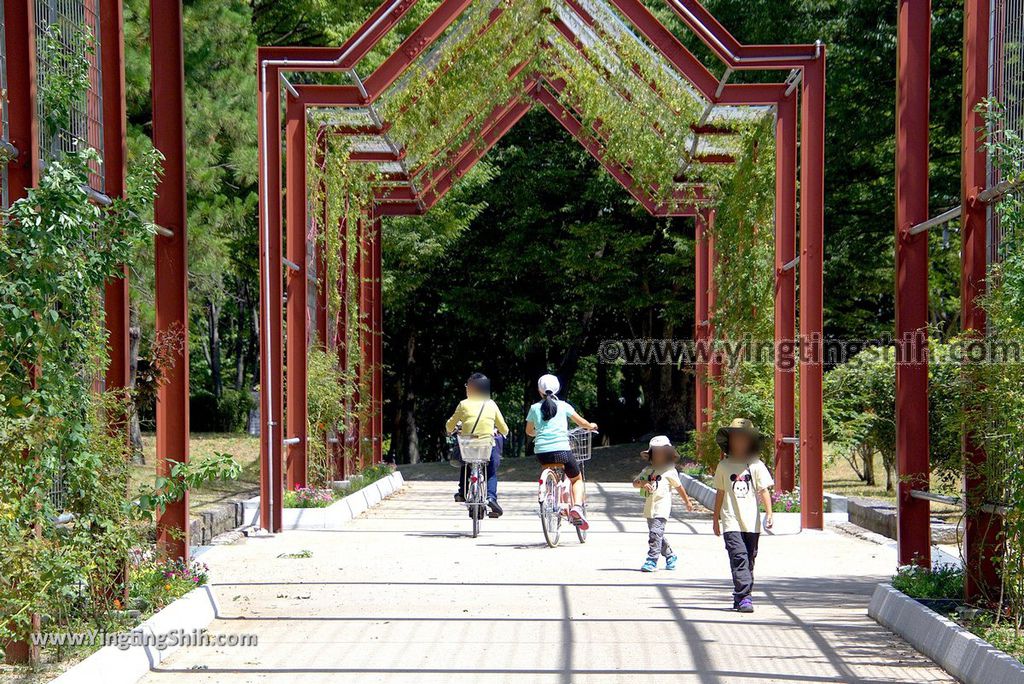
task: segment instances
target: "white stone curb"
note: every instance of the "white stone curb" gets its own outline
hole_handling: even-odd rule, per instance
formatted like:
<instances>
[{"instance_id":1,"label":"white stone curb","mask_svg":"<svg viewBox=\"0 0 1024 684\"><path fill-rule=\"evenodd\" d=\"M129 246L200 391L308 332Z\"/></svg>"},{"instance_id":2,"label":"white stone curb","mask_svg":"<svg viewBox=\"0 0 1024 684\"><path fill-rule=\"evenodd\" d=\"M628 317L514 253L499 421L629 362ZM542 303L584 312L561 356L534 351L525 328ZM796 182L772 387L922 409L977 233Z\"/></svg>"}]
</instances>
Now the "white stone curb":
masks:
<instances>
[{"instance_id":1,"label":"white stone curb","mask_svg":"<svg viewBox=\"0 0 1024 684\"><path fill-rule=\"evenodd\" d=\"M387 477L380 479L324 508L291 509L285 508L282 515L282 528L291 530L302 529L312 530L339 529L346 523L401 489L404 483L404 478L398 470ZM259 526L259 496L245 501L245 524Z\"/></svg>"},{"instance_id":2,"label":"white stone curb","mask_svg":"<svg viewBox=\"0 0 1024 684\"><path fill-rule=\"evenodd\" d=\"M904 639L913 647L930 658L950 674L966 684L1024 684L1024 665L955 623L886 584L880 584L874 591L868 610L869 616Z\"/></svg>"},{"instance_id":3,"label":"white stone curb","mask_svg":"<svg viewBox=\"0 0 1024 684\"><path fill-rule=\"evenodd\" d=\"M679 476L688 495L696 499L701 505L710 510L713 510L716 496L716 490L693 477L683 472L678 472Z\"/></svg>"},{"instance_id":4,"label":"white stone curb","mask_svg":"<svg viewBox=\"0 0 1024 684\"><path fill-rule=\"evenodd\" d=\"M219 607L210 586L203 586L192 591L172 603L131 631L143 633L148 641L147 645L130 646L123 650L113 645L105 646L52 680L51 684L131 684L136 682L180 647L178 635L182 635L187 639L198 630L204 630L219 614ZM159 640L164 640L165 650L158 650L155 644Z\"/></svg>"}]
</instances>

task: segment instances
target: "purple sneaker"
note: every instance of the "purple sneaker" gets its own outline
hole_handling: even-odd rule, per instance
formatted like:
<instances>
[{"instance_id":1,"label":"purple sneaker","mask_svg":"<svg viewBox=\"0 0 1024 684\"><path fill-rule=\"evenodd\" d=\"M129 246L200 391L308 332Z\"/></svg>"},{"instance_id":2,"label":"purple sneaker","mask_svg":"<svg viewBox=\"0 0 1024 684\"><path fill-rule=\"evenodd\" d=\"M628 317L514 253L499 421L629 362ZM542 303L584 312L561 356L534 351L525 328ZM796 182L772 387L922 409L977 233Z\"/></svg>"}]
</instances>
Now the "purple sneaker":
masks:
<instances>
[{"instance_id":1,"label":"purple sneaker","mask_svg":"<svg viewBox=\"0 0 1024 684\"><path fill-rule=\"evenodd\" d=\"M741 613L750 613L754 612L754 609L752 601L749 597L745 597L736 605L736 610Z\"/></svg>"}]
</instances>

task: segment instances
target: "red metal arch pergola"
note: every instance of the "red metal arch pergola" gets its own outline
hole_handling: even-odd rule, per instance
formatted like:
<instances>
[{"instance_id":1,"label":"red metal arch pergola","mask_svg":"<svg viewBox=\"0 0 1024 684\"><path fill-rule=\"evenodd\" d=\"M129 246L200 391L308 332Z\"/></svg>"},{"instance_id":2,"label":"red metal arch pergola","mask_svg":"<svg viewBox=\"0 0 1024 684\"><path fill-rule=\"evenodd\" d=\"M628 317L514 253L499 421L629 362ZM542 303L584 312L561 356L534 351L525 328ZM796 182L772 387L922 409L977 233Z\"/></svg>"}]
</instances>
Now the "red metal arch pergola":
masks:
<instances>
[{"instance_id":1,"label":"red metal arch pergola","mask_svg":"<svg viewBox=\"0 0 1024 684\"><path fill-rule=\"evenodd\" d=\"M311 315L308 283L322 255L309 260L306 173L308 110L316 108L367 108L471 5L471 0L444 0L365 81L355 75L355 67L415 4L416 0L386 0L341 48L265 47L258 49L260 124L261 404L261 524L267 530L280 531L284 480L292 487L306 483L306 379L302 373L291 373L286 388L282 374L285 354L290 368L304 368L312 321L325 340L327 327L322 294L331 284L319 283ZM775 341L795 359L799 349L801 434L795 434L794 378L790 363L777 364L775 382L775 428L779 486L790 490L794 484L794 445L800 444L803 523L808 529L823 527L822 482L821 373L824 113L825 54L823 45L742 45L695 0L668 0L668 5L725 65L725 74L718 79L638 0L610 0L611 4L710 105L770 106L776 110L776 246ZM369 423L349 425L345 436L350 447L367 444L372 460L381 460L381 397L380 222L382 217L425 213L536 104L543 106L652 214L696 217L696 341L713 338L709 315L714 308L714 245L709 233L715 214L698 185L662 204L632 178L628 170L604 157L597 130L584 130L582 118L556 98L566 84L538 73L525 90L486 114L478 138L449 153L420 187L407 169L389 175L390 184L376 193L373 209L358 226L357 251L359 317L366 323L360 333L359 386L371 392ZM351 75L354 85L291 85L283 72L341 72ZM703 414L712 402L708 374L719 373L720 363L698 363L697 426L703 430ZM281 110L278 101L283 88L286 93L285 115L287 255L282 254ZM790 71L783 83L729 84L729 75L738 70ZM318 142L327 134L383 135L390 124L378 121L376 126L315 132ZM354 162L401 161L405 152L394 148L390 152L366 153ZM800 255L796 254L798 136L800 140ZM801 288L799 337L794 329L797 263ZM555 16L552 24L579 50L571 28ZM565 2L584 23L593 22L582 2ZM725 156L703 160L707 163L730 163ZM280 314L287 281L286 318ZM283 320L287 321L287 346L283 343ZM286 404L288 435L282 432ZM715 134L712 126L694 133Z\"/></svg>"}]
</instances>

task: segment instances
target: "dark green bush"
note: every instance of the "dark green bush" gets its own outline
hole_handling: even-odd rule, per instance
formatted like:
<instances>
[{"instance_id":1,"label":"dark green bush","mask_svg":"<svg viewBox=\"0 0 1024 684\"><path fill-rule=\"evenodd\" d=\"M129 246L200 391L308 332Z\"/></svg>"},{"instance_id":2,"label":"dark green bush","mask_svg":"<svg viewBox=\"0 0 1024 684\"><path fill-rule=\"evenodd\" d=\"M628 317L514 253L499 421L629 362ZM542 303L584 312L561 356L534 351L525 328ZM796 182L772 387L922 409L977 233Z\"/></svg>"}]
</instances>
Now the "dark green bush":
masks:
<instances>
[{"instance_id":1,"label":"dark green bush","mask_svg":"<svg viewBox=\"0 0 1024 684\"><path fill-rule=\"evenodd\" d=\"M251 395L245 390L225 389L219 399L207 390L197 390L192 393L190 400L190 429L195 432L240 432L245 429L249 414L254 405Z\"/></svg>"}]
</instances>

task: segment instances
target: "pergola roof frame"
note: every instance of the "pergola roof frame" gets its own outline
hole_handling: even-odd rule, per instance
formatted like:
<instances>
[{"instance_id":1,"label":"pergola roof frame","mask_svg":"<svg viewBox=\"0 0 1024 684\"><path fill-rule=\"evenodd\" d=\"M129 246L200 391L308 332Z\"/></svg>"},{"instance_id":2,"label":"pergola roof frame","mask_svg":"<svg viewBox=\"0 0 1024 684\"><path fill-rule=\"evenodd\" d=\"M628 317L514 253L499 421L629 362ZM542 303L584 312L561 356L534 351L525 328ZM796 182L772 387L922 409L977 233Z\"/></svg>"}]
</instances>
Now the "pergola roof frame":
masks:
<instances>
[{"instance_id":1,"label":"pergola roof frame","mask_svg":"<svg viewBox=\"0 0 1024 684\"><path fill-rule=\"evenodd\" d=\"M609 0L610 4L672 69L709 103L701 122L691 128L691 159L699 153L699 135L721 135L721 124L709 110L718 107L771 107L776 111L776 342L793 340L794 298L797 269L782 266L795 262L797 142L800 138L800 387L802 516L805 529L823 525L821 493L821 283L822 261L825 46L821 45L742 45L695 0L666 0L669 5L725 65L724 77L716 77L638 0ZM341 48L262 47L258 49L261 277L261 411L265 427L261 432L261 525L271 531L281 530L283 418L282 320L277 305L282 297L281 268L281 112L278 97L284 71L337 71L354 78L358 62L405 16L417 0L386 0ZM370 330L359 335L362 362L357 371L365 374L374 407L380 408L380 216L417 214L429 207L539 100L570 131L583 123L553 94L552 81L542 73L527 82L527 95L514 97L503 112L493 110L471 145L427 151L445 163L420 189L383 185L371 216L359 227L360 311L365 311ZM353 85L307 85L290 87L286 102L289 180L288 207L289 258L305 259L305 168L307 116L310 108L357 108L369 114L371 106L427 51L428 56L473 0L443 0L366 79ZM782 359L776 370L776 446L779 485L787 490L793 487L793 373L781 371ZM707 316L713 292L713 208L692 207L698 218L698 264L704 263L702 282L698 267L697 343L714 337ZM305 364L305 293L288 299L289 367ZM385 154L363 152L391 165L383 175L389 182L410 183L414 177L399 165L406 151L393 141ZM599 134L576 129L575 136L630 191L628 171L602 157ZM304 433L305 383L288 383L289 421ZM791 71L782 83L728 83L733 70ZM698 430L704 429L701 409L710 405L707 370L714 376L717 360L698 362ZM391 132L388 121L370 121L368 125L338 125L340 135L381 135ZM305 439L288 439L290 484L305 462ZM381 428L378 409L366 426L356 425L374 445L373 458L379 458ZM729 156L710 147L707 161L730 162ZM564 0L569 7L595 6L596 0ZM652 205L634 194L650 212ZM675 180L687 180L685 168Z\"/></svg>"}]
</instances>

